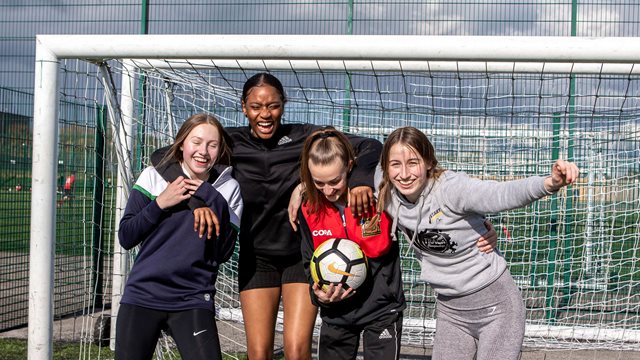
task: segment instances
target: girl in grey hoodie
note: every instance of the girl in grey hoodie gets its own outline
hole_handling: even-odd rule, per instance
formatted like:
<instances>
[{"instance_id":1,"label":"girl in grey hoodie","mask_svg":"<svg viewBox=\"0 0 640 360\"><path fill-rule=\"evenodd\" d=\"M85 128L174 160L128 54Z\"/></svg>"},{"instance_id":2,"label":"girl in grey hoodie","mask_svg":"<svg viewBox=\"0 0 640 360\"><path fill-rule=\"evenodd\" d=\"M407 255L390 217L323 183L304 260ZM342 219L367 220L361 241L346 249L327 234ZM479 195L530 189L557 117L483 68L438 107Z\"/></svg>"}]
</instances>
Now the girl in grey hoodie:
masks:
<instances>
[{"instance_id":1,"label":"girl in grey hoodie","mask_svg":"<svg viewBox=\"0 0 640 360\"><path fill-rule=\"evenodd\" d=\"M381 159L382 179L378 206L393 218L392 232L397 228L403 232L421 262L421 278L429 283L437 293L437 322L433 353L433 360L448 359L518 359L524 336L525 314L522 297L507 268L506 261L498 250L484 254L475 246L478 236L485 231L483 214L504 211L524 206L574 182L580 173L575 164L561 160L555 162L548 177L534 176L519 180L501 182L473 179L462 173L457 173L440 168L432 145L424 133L413 127L403 127L392 132L385 142Z\"/></svg>"}]
</instances>

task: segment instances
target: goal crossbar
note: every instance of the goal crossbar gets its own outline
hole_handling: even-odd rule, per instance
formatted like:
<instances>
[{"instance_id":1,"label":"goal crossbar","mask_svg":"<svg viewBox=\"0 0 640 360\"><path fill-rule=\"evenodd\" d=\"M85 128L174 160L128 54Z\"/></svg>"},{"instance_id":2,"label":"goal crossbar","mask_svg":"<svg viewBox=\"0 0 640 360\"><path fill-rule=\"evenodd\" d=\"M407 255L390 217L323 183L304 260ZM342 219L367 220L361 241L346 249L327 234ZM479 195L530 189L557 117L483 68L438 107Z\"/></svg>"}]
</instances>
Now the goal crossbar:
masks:
<instances>
[{"instance_id":1,"label":"goal crossbar","mask_svg":"<svg viewBox=\"0 0 640 360\"><path fill-rule=\"evenodd\" d=\"M145 59L149 58L214 59L255 59L258 53L262 59L314 59L324 60L338 57L342 60L390 60L491 61L550 62L594 63L637 63L640 58L640 39L617 37L603 38L549 37L510 37L478 36L469 41L470 37L460 36L412 36L336 35L332 36L306 35L271 35L267 36L249 35L38 35L36 39L37 47L46 49L57 58L103 59L118 58ZM336 57L329 57L325 54L336 54Z\"/></svg>"}]
</instances>

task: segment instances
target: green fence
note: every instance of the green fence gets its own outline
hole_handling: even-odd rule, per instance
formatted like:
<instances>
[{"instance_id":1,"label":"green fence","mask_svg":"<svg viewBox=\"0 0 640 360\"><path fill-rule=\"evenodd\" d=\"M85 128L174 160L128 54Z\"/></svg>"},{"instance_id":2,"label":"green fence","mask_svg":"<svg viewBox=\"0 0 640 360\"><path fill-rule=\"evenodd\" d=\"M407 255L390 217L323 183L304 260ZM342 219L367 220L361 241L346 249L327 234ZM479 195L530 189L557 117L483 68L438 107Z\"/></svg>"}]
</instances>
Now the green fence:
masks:
<instances>
[{"instance_id":1,"label":"green fence","mask_svg":"<svg viewBox=\"0 0 640 360\"><path fill-rule=\"evenodd\" d=\"M55 316L59 317L81 312L88 302L83 296L89 279L97 291L97 296L92 295L94 304L102 301L102 281L110 272L110 259L101 255L109 253L110 243L103 243L103 238L112 239L113 215L104 213L104 207L112 208L110 173L103 165L104 147L104 111L91 103L76 103L62 102L60 108L60 123L57 191L56 260ZM27 320L28 298L28 273L30 237L31 169L32 164L31 149L32 117L0 112L0 135L2 152L0 156L0 241L0 272L2 280L0 291L0 331L25 325ZM33 96L27 93L1 88L0 93L0 105L4 109L13 109L14 113L22 107L32 108ZM70 189L65 189L65 181L73 174L74 180ZM88 279L82 275L88 270L95 275Z\"/></svg>"}]
</instances>

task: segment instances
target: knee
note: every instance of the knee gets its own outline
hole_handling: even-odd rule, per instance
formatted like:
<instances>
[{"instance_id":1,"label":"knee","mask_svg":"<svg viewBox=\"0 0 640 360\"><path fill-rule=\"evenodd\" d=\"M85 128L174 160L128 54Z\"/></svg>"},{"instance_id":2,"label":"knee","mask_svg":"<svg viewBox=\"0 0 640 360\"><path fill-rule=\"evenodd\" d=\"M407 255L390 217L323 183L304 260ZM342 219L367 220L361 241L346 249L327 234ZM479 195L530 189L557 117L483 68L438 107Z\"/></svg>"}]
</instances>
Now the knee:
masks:
<instances>
[{"instance_id":1,"label":"knee","mask_svg":"<svg viewBox=\"0 0 640 360\"><path fill-rule=\"evenodd\" d=\"M311 360L311 347L310 343L305 342L303 343L298 342L294 343L285 344L284 350L286 360Z\"/></svg>"},{"instance_id":2,"label":"knee","mask_svg":"<svg viewBox=\"0 0 640 360\"><path fill-rule=\"evenodd\" d=\"M273 360L273 352L272 350L262 349L249 349L247 353L247 358L250 360Z\"/></svg>"}]
</instances>

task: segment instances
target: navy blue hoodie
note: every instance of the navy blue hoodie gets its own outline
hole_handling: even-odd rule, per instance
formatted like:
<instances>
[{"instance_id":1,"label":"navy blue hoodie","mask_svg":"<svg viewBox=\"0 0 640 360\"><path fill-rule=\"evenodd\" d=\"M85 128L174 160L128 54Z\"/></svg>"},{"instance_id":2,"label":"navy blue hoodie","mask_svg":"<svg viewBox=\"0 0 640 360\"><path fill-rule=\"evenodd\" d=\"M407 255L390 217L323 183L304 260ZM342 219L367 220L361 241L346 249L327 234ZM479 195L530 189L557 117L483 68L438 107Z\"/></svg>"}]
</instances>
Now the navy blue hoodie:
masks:
<instances>
[{"instance_id":1,"label":"navy blue hoodie","mask_svg":"<svg viewBox=\"0 0 640 360\"><path fill-rule=\"evenodd\" d=\"M219 237L214 236L210 239L202 238L193 229L194 217L191 209L183 202L168 209L160 209L155 199L169 184L153 167L146 168L139 177L131 192L118 232L120 244L127 250L140 245L138 254L128 279L121 302L164 311L177 311L198 308L214 310L215 284L220 264L228 260L232 254L235 246L243 206L238 183L231 176L231 168L214 167L219 174L213 183L204 182L197 190L195 196L203 200L214 212L220 220L221 228Z\"/></svg>"}]
</instances>

